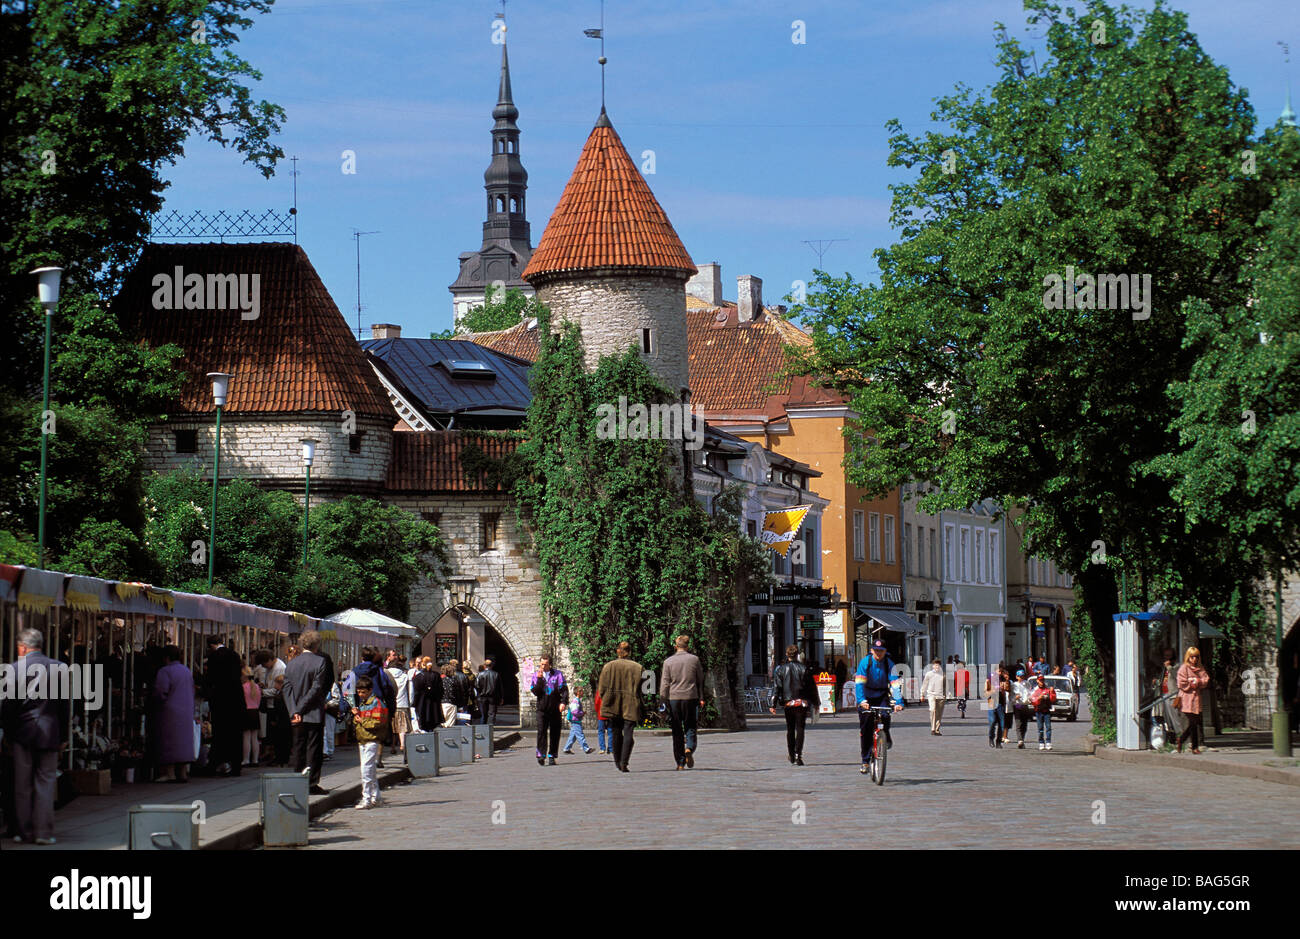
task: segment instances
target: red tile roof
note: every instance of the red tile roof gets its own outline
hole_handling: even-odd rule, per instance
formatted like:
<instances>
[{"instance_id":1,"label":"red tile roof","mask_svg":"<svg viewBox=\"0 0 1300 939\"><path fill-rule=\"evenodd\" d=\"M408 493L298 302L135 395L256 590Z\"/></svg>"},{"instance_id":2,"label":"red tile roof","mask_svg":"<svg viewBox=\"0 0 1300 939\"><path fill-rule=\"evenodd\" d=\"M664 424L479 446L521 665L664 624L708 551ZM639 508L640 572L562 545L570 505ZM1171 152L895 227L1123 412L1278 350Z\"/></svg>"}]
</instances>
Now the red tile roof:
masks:
<instances>
[{"instance_id":1,"label":"red tile roof","mask_svg":"<svg viewBox=\"0 0 1300 939\"><path fill-rule=\"evenodd\" d=\"M179 413L202 414L214 412L208 372L220 371L232 373L226 413L354 412L358 416L394 419L394 410L350 329L301 247L286 243L148 244L113 305L124 312L124 322L134 322L137 337L154 346L174 342L186 352L180 364L187 376L180 395ZM178 266L186 274L214 274L259 275L260 310L256 319L243 319L238 303L226 302L227 309L155 309L153 279L158 273L173 277Z\"/></svg>"},{"instance_id":2,"label":"red tile roof","mask_svg":"<svg viewBox=\"0 0 1300 939\"><path fill-rule=\"evenodd\" d=\"M727 302L720 307L688 308L687 313L689 382L693 403L709 412L776 419L785 413L786 406L809 406L843 404L845 399L835 391L823 389L803 378L772 381L785 362L784 345L810 347L813 339L771 307L750 323L740 324L735 304ZM538 331L523 323L505 330L466 336L479 344L532 361L538 356Z\"/></svg>"},{"instance_id":3,"label":"red tile roof","mask_svg":"<svg viewBox=\"0 0 1300 939\"><path fill-rule=\"evenodd\" d=\"M519 439L490 437L455 430L399 433L393 435L393 448L387 476L387 489L391 491L436 492L501 491L499 487L487 485L481 476L472 477L465 472L461 458L467 444L473 443L480 447L486 456L497 459L514 452L520 443Z\"/></svg>"},{"instance_id":4,"label":"red tile roof","mask_svg":"<svg viewBox=\"0 0 1300 939\"><path fill-rule=\"evenodd\" d=\"M522 276L529 282L546 273L607 267L631 267L679 271L689 275L697 271L679 237L603 112L588 138L569 181Z\"/></svg>"}]
</instances>

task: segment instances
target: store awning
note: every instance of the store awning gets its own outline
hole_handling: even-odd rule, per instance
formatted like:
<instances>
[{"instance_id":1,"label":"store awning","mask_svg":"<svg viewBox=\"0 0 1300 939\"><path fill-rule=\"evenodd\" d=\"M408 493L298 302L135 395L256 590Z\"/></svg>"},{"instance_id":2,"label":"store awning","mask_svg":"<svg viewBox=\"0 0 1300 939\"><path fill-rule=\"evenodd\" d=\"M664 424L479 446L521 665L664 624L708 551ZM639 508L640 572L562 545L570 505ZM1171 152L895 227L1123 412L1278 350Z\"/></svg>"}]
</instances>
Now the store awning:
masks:
<instances>
[{"instance_id":1,"label":"store awning","mask_svg":"<svg viewBox=\"0 0 1300 939\"><path fill-rule=\"evenodd\" d=\"M387 635L411 638L418 636L420 632L414 627L375 611L352 608L333 614L326 618L327 621Z\"/></svg>"},{"instance_id":2,"label":"store awning","mask_svg":"<svg viewBox=\"0 0 1300 939\"><path fill-rule=\"evenodd\" d=\"M902 611L877 608L868 608L858 607L858 612L868 617L889 631L902 632L908 635L928 635L928 630L920 623Z\"/></svg>"}]
</instances>

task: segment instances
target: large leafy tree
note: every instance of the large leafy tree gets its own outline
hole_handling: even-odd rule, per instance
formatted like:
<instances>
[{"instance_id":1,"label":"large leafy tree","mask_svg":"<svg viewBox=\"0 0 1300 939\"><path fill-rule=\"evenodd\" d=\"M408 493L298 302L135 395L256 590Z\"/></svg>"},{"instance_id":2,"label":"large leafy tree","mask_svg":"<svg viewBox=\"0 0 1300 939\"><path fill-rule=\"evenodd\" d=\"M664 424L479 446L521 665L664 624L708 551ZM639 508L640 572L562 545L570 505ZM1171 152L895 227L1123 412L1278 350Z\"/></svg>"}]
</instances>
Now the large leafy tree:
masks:
<instances>
[{"instance_id":1,"label":"large leafy tree","mask_svg":"<svg viewBox=\"0 0 1300 939\"><path fill-rule=\"evenodd\" d=\"M1191 303L1222 310L1246 305L1248 291L1237 270L1259 241L1255 222L1297 164L1271 137L1252 142L1253 116L1245 95L1202 50L1182 14L1158 4L1149 13L1092 2L1080 11L1026 0L1029 24L1045 28L1041 61L1002 29L997 42L1000 79L983 95L963 86L939 100L932 118L947 129L913 137L892 121L890 165L914 169L916 178L893 187L892 220L902 240L876 252L880 283L866 285L821 274L802 314L813 328L814 348L795 362L850 393L861 422L848 459L852 481L880 493L915 475L939 483L924 508L957 508L987 497L1022 506L1029 549L1077 573L1076 651L1088 665L1100 725L1109 722L1119 565L1151 585L1175 580L1209 594L1252 573L1247 560L1222 553L1228 535L1218 519L1189 517L1147 463L1180 447L1168 383L1188 375L1197 352L1184 344ZM1072 273L1122 276L1143 294L1100 304L1083 279L1053 296L1053 286Z\"/></svg>"},{"instance_id":2,"label":"large leafy tree","mask_svg":"<svg viewBox=\"0 0 1300 939\"><path fill-rule=\"evenodd\" d=\"M0 415L0 527L34 533L44 313L35 302L31 268L50 263L65 267L63 293L55 319L52 407L57 417L51 448L49 541L55 557L94 549L75 537L82 523L122 522L128 547L141 528L139 445L145 424L160 415L181 380L169 364L181 352L173 347L152 350L132 344L106 306L149 235L149 218L161 208L165 167L179 159L191 134L236 149L267 176L282 153L270 141L284 115L278 106L254 101L244 82L261 76L232 50L241 32L253 23L246 14L267 12L273 0L164 0L105 3L98 0L3 0L0 4L0 107L6 116L0 136L0 243L5 261L0 269ZM120 515L108 497L125 492Z\"/></svg>"}]
</instances>

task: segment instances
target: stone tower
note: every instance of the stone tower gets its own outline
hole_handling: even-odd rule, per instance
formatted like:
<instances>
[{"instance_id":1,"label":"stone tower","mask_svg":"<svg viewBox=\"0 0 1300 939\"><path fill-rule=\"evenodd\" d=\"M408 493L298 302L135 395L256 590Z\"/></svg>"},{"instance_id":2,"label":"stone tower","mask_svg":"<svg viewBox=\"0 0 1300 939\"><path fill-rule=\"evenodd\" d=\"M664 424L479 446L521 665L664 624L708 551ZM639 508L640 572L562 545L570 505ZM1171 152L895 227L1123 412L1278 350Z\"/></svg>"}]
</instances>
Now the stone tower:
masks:
<instances>
[{"instance_id":1,"label":"stone tower","mask_svg":"<svg viewBox=\"0 0 1300 939\"><path fill-rule=\"evenodd\" d=\"M534 291L520 276L532 253L530 226L526 217L526 195L528 175L521 162L519 151L520 130L515 122L519 113L513 101L507 50L503 42L497 105L493 108L492 149L491 162L484 175L487 204L481 249L459 255L460 270L458 278L449 288L453 296L454 317L457 322L473 307L484 302L486 287L496 284L508 289L515 288L530 296Z\"/></svg>"},{"instance_id":2,"label":"stone tower","mask_svg":"<svg viewBox=\"0 0 1300 939\"><path fill-rule=\"evenodd\" d=\"M635 344L650 368L674 395L688 400L685 282L697 271L672 225L625 148L603 108L523 276L557 317L575 323L582 331L587 369L593 368L602 355L620 354Z\"/></svg>"}]
</instances>

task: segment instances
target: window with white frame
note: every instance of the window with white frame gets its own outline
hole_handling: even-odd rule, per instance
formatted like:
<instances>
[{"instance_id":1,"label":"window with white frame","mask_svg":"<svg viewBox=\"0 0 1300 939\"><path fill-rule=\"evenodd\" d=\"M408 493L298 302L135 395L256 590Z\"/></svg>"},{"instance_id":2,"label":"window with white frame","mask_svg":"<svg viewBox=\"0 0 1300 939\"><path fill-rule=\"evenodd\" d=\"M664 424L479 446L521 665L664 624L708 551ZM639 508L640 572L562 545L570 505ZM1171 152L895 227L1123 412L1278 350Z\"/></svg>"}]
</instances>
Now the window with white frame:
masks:
<instances>
[{"instance_id":1,"label":"window with white frame","mask_svg":"<svg viewBox=\"0 0 1300 939\"><path fill-rule=\"evenodd\" d=\"M974 548L974 555L975 559L974 564L973 580L982 584L986 580L985 565L984 540L984 529L975 529L974 534L975 543Z\"/></svg>"},{"instance_id":2,"label":"window with white frame","mask_svg":"<svg viewBox=\"0 0 1300 939\"><path fill-rule=\"evenodd\" d=\"M951 582L956 580L954 544L954 526L946 525L944 529L944 579Z\"/></svg>"},{"instance_id":3,"label":"window with white frame","mask_svg":"<svg viewBox=\"0 0 1300 939\"><path fill-rule=\"evenodd\" d=\"M969 582L971 578L970 549L970 529L963 525L960 529L959 570L959 581L964 582Z\"/></svg>"},{"instance_id":4,"label":"window with white frame","mask_svg":"<svg viewBox=\"0 0 1300 939\"><path fill-rule=\"evenodd\" d=\"M989 554L989 582L996 585L1000 583L1000 543L999 532L991 529L988 534Z\"/></svg>"},{"instance_id":5,"label":"window with white frame","mask_svg":"<svg viewBox=\"0 0 1300 939\"><path fill-rule=\"evenodd\" d=\"M853 547L854 559L857 561L865 561L864 529L864 512L856 509L853 513Z\"/></svg>"},{"instance_id":6,"label":"window with white frame","mask_svg":"<svg viewBox=\"0 0 1300 939\"><path fill-rule=\"evenodd\" d=\"M880 542L880 517L879 513L869 513L868 517L869 525L869 535L870 561L877 562L881 561Z\"/></svg>"},{"instance_id":7,"label":"window with white frame","mask_svg":"<svg viewBox=\"0 0 1300 939\"><path fill-rule=\"evenodd\" d=\"M884 559L885 563L891 564L895 563L896 558L895 535L895 516L887 514L884 517Z\"/></svg>"},{"instance_id":8,"label":"window with white frame","mask_svg":"<svg viewBox=\"0 0 1300 939\"><path fill-rule=\"evenodd\" d=\"M916 565L914 553L912 549L912 525L906 522L904 526L903 553L903 565L905 570L910 574L917 574Z\"/></svg>"}]
</instances>

